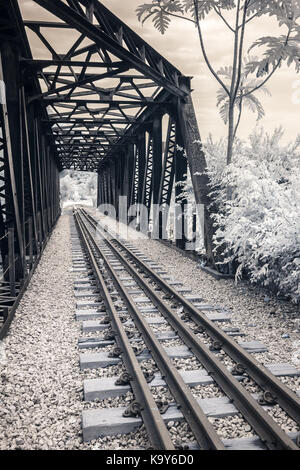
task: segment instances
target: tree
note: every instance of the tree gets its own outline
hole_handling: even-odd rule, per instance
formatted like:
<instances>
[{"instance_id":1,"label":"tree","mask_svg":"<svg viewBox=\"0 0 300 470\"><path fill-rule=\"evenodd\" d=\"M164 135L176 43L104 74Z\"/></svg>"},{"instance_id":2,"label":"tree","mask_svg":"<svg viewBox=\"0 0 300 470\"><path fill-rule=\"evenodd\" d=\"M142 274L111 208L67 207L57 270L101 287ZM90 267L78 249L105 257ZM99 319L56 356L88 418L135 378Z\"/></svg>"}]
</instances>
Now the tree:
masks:
<instances>
[{"instance_id":1,"label":"tree","mask_svg":"<svg viewBox=\"0 0 300 470\"><path fill-rule=\"evenodd\" d=\"M257 114L257 121L263 118L265 114L264 108L258 98L250 91L255 88L260 84L259 80L252 77L248 77L247 70L247 66L250 62L246 60L241 72L241 79L235 101L235 107L237 110L236 122L234 126L233 139L234 142L241 119L243 108L246 107L252 112ZM221 117L225 124L228 124L229 116L230 98L222 86L217 93L217 105L219 109ZM232 80L233 70L232 66L229 67L224 67L219 70L218 75L224 77L224 82L229 89ZM270 93L266 87L267 86L262 86L256 90L270 95Z\"/></svg>"},{"instance_id":2,"label":"tree","mask_svg":"<svg viewBox=\"0 0 300 470\"><path fill-rule=\"evenodd\" d=\"M228 127L227 152L227 164L231 164L234 141L244 106L250 107L252 111L257 112L259 118L263 116L264 112L260 102L254 94L259 90L266 91L265 85L285 61L289 67L293 63L298 73L300 66L300 27L297 21L300 16L300 0L209 0L205 1L195 0L152 0L152 3L144 3L137 8L137 16L142 23L151 18L156 28L164 35L170 23L172 18L179 18L193 23L197 30L202 54L205 62L210 72L220 85L217 103L220 108L221 115ZM232 34L233 41L232 56L232 63L216 72L208 56L202 26L207 16L214 14ZM251 58L245 61L244 56L246 30L250 23L264 14L274 18L280 27L284 27L285 33L279 36L268 36L256 39L247 52L263 47L264 51L261 58Z\"/></svg>"}]
</instances>

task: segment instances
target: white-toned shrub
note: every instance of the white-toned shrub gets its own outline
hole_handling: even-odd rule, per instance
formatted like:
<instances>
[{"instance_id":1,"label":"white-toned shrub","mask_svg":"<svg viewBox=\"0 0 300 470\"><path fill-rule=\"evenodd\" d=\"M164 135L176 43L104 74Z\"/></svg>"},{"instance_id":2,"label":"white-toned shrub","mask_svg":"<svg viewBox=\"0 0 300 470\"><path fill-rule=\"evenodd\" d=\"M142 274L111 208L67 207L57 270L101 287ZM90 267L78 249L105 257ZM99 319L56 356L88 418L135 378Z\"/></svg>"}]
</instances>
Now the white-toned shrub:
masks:
<instances>
[{"instance_id":1,"label":"white-toned shrub","mask_svg":"<svg viewBox=\"0 0 300 470\"><path fill-rule=\"evenodd\" d=\"M235 261L238 265L236 276L238 280L244 269L253 283L260 283L273 289L279 294L288 296L295 302L300 302L300 154L300 136L293 144L281 145L282 129L277 129L270 137L261 130L255 129L247 144L240 141L236 143L233 162L230 166L225 166L225 141L221 140L216 145L210 138L205 147L208 163L208 172L211 180L212 190L219 209L214 215L217 226L215 241L217 246L228 252L224 261ZM228 201L228 194L232 195Z\"/></svg>"},{"instance_id":2,"label":"white-toned shrub","mask_svg":"<svg viewBox=\"0 0 300 470\"><path fill-rule=\"evenodd\" d=\"M95 173L81 171L69 170L64 170L60 175L60 189L61 203L63 207L68 205L77 204L84 204L88 203L92 205L96 206L97 190L97 174Z\"/></svg>"}]
</instances>

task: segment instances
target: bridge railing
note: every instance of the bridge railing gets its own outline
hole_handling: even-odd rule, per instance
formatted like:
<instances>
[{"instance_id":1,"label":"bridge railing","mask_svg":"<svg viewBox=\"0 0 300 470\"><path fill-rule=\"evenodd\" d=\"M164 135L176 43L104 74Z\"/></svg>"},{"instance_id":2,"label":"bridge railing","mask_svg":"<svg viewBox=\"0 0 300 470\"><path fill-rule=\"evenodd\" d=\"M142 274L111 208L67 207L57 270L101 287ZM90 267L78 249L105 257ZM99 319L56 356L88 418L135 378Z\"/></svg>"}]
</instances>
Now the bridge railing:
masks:
<instances>
[{"instance_id":1,"label":"bridge railing","mask_svg":"<svg viewBox=\"0 0 300 470\"><path fill-rule=\"evenodd\" d=\"M1 256L0 263L0 341L5 336L10 325L14 317L15 312L24 293L35 270L50 236L58 218L57 216L54 224L51 229L51 223L46 222L42 225L42 221L50 221L50 209L44 209L42 213L38 211L37 218L37 232L35 237L33 223L31 216L24 223L24 258L23 263L20 263L20 259L15 251L16 235L14 227L9 228L1 238L0 242L7 242L7 253L4 259ZM23 266L22 271L19 266Z\"/></svg>"}]
</instances>

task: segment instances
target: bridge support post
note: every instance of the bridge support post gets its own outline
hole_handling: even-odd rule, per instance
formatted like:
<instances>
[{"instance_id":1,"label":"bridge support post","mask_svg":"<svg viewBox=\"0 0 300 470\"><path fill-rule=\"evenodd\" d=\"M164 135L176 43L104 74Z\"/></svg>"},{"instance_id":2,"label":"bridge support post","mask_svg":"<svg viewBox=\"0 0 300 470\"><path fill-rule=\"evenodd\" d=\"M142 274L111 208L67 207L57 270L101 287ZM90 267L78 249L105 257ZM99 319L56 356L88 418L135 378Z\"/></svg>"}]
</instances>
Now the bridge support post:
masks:
<instances>
[{"instance_id":1,"label":"bridge support post","mask_svg":"<svg viewBox=\"0 0 300 470\"><path fill-rule=\"evenodd\" d=\"M161 232L159 212L159 195L161 179L162 165L162 118L161 114L156 114L153 119L152 136L152 203L153 206L152 215L153 224L152 235L153 238L161 238L162 234Z\"/></svg>"},{"instance_id":2,"label":"bridge support post","mask_svg":"<svg viewBox=\"0 0 300 470\"><path fill-rule=\"evenodd\" d=\"M23 169L20 126L20 100L19 102L20 72L18 67L19 61L18 52L17 48L10 41L5 41L1 44L0 55L0 79L5 85L5 101L2 103L1 110L2 131L5 139L3 173L2 177L5 183L4 189L5 193L4 199L6 221L5 219L6 230L9 227L15 227L17 235L16 254L20 268L17 273L23 272L24 266L24 243L22 229L23 225L23 221L22 178L22 167ZM11 79L15 76L15 80ZM3 262L5 258L5 252L4 257Z\"/></svg>"},{"instance_id":3,"label":"bridge support post","mask_svg":"<svg viewBox=\"0 0 300 470\"><path fill-rule=\"evenodd\" d=\"M28 221L28 247L29 265L29 269L31 270L33 266L33 246L32 242L33 238L32 221L32 219L31 217Z\"/></svg>"},{"instance_id":4,"label":"bridge support post","mask_svg":"<svg viewBox=\"0 0 300 470\"><path fill-rule=\"evenodd\" d=\"M185 196L182 196L182 187L184 190L184 185L186 181L187 173L188 170L187 165L187 160L183 153L183 150L177 150L175 160L175 230L176 246L184 250L186 246L186 219L185 214L186 206L187 202ZM183 149L183 141L181 132L179 126L177 126L176 142L179 147ZM177 198L180 196L179 201Z\"/></svg>"},{"instance_id":5,"label":"bridge support post","mask_svg":"<svg viewBox=\"0 0 300 470\"><path fill-rule=\"evenodd\" d=\"M211 202L209 195L210 190L209 181L206 171L206 161L203 149L196 117L190 91L191 90L189 77L180 77L180 84L181 88L188 93L185 99L178 99L178 117L181 129L184 146L187 156L195 196L196 204L200 205L204 204L204 243L208 260L214 264L213 241L213 235L214 231L213 222L210 216L208 208Z\"/></svg>"},{"instance_id":6,"label":"bridge support post","mask_svg":"<svg viewBox=\"0 0 300 470\"><path fill-rule=\"evenodd\" d=\"M98 170L97 177L97 200L96 205L97 203L97 209L100 206L101 202L101 177L99 172Z\"/></svg>"},{"instance_id":7,"label":"bridge support post","mask_svg":"<svg viewBox=\"0 0 300 470\"><path fill-rule=\"evenodd\" d=\"M8 231L8 261L9 279L10 293L11 297L15 297L16 295L16 288L15 284L16 280L15 257L15 245L14 232L14 228L9 228Z\"/></svg>"},{"instance_id":8,"label":"bridge support post","mask_svg":"<svg viewBox=\"0 0 300 470\"><path fill-rule=\"evenodd\" d=\"M145 171L146 159L146 153L145 132L143 128L142 130L138 137L137 147L138 149L138 161L139 159L138 166L139 170L138 175L137 200L137 204L142 204L143 198L143 187Z\"/></svg>"}]
</instances>

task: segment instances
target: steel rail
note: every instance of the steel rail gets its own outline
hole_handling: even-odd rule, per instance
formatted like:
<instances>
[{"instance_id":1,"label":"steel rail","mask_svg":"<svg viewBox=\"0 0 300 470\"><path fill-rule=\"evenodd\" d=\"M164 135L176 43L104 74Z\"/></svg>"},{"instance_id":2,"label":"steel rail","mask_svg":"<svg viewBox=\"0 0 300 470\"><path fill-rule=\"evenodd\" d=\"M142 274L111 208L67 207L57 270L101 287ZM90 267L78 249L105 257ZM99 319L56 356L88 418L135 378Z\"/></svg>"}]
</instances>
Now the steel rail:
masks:
<instances>
[{"instance_id":1,"label":"steel rail","mask_svg":"<svg viewBox=\"0 0 300 470\"><path fill-rule=\"evenodd\" d=\"M191 429L201 449L210 450L226 450L224 445L193 395L189 387L184 381L158 340L137 306L133 301L126 288L120 281L107 257L101 250L94 239L95 248L104 261L107 268L120 293L124 299L131 313L135 323L143 338L146 345L149 349L154 360L162 373L162 377L166 382L169 388ZM85 225L86 230L92 239L94 237Z\"/></svg>"},{"instance_id":2,"label":"steel rail","mask_svg":"<svg viewBox=\"0 0 300 470\"><path fill-rule=\"evenodd\" d=\"M269 449L284 449L299 450L299 448L287 435L280 427L257 402L231 374L228 370L201 341L183 321L172 310L169 305L158 296L150 285L127 260L124 256L114 245L111 241L105 238L105 241L137 280L140 285L165 317L177 331L179 335L186 343L213 377L216 382L233 402ZM170 287L150 268L137 257L126 247L119 240L113 239L121 248L134 259L136 263L160 284ZM187 304L200 315L204 317L204 315L197 311L195 307L182 296L171 288L171 294L182 304ZM94 219L84 211L83 213L87 219L96 230L99 228L99 222ZM288 400L291 394L294 401L297 409L299 405L299 400L287 389ZM259 365L262 375L265 368L251 357L250 358L252 368L252 362ZM238 350L242 350L243 355L249 355L234 341L234 345ZM227 335L220 329L212 324L213 329L219 330L227 340ZM264 390L268 389L267 376L264 383ZM271 378L279 382L273 375L266 370ZM251 370L247 367L247 373L251 376ZM229 342L233 343L233 341L228 337ZM204 319L211 323L212 322L206 318ZM281 382L279 384L285 388Z\"/></svg>"},{"instance_id":3,"label":"steel rail","mask_svg":"<svg viewBox=\"0 0 300 470\"><path fill-rule=\"evenodd\" d=\"M237 363L242 365L247 373L263 390L271 392L280 407L285 410L287 414L300 425L300 399L267 369L240 346L204 314L182 295L178 292L140 259L115 236L114 241L142 268L169 294L174 297L174 300L180 303L190 315L193 320L198 324L204 327L206 333L215 341L219 341L222 345L222 349ZM96 221L98 225L100 221ZM90 215L86 213L90 218Z\"/></svg>"},{"instance_id":4,"label":"steel rail","mask_svg":"<svg viewBox=\"0 0 300 470\"><path fill-rule=\"evenodd\" d=\"M93 242L90 234L80 218L75 214L75 219L79 234L91 264L92 270L95 276L97 284L103 296L104 302L111 319L114 330L117 334L115 339L117 344L122 350L122 358L127 370L131 377L130 384L136 398L142 407L142 418L152 444L156 449L171 450L175 449L168 431L152 395L148 384L145 378L126 333L115 307L100 270L95 256L92 249L91 242L97 250Z\"/></svg>"}]
</instances>

